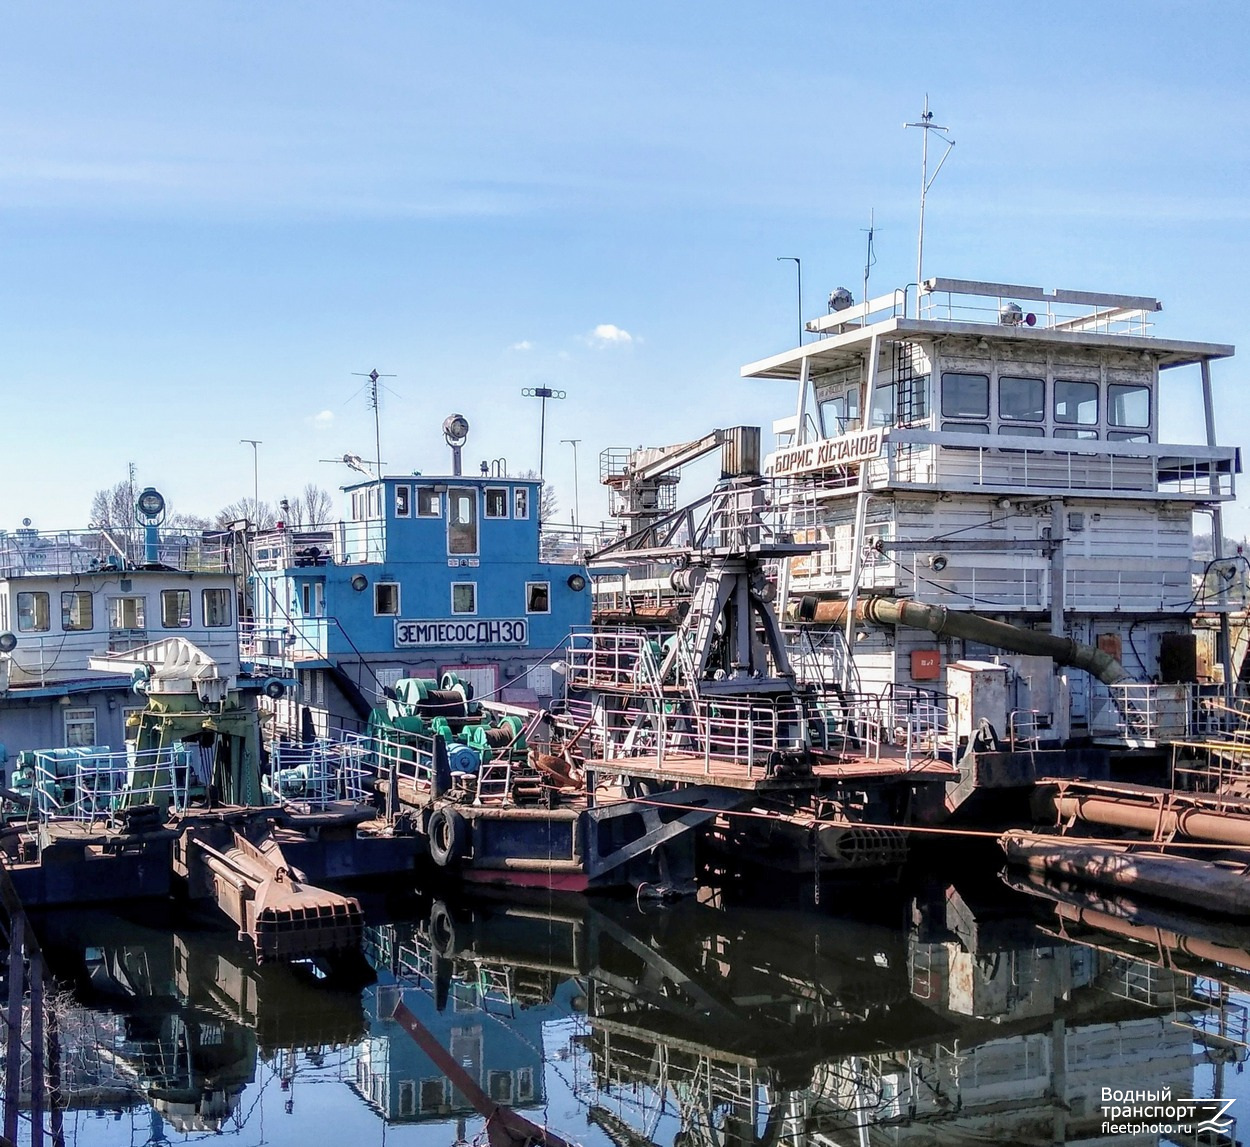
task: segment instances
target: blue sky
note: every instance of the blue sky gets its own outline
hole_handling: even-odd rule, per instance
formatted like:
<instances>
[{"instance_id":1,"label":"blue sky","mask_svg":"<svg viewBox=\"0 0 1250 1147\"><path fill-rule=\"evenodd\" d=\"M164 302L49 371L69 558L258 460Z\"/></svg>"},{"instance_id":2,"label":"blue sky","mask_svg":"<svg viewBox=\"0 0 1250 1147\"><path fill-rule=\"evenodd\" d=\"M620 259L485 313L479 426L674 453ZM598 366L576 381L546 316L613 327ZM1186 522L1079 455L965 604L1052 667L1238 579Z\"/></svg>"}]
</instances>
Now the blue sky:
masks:
<instances>
[{"instance_id":1,"label":"blue sky","mask_svg":"<svg viewBox=\"0 0 1250 1147\"><path fill-rule=\"evenodd\" d=\"M8 464L0 475L0 528L29 516L44 529L84 523L93 490L125 478L128 461L179 510L207 514L252 491L252 454L239 438L259 438L259 493L271 501L311 480L332 488L350 474L318 459L372 451L373 423L353 372L387 371L382 451L390 472L445 469L442 417L461 410L473 423L465 462L505 457L514 471L538 466L538 407L519 390L548 384L569 394L548 409L547 470L566 517L572 502L572 450L559 439L578 437L583 520L603 513L596 462L603 447L678 442L717 426L768 422L793 408L792 387L740 381L739 366L794 343L795 267L776 256L802 256L808 318L840 283L859 296L868 212L878 225L874 294L914 278L920 139L901 127L929 101L959 143L930 194L925 273L1156 295L1165 302L1158 333L1246 346L1250 138L1250 20L1244 3L944 4L574 3L67 2L14 0L0 42L0 385ZM1237 359L1215 367L1221 440L1250 443ZM1202 440L1196 383L1178 378L1161 410L1169 441ZM1235 509L1228 526L1250 531L1250 517Z\"/></svg>"}]
</instances>

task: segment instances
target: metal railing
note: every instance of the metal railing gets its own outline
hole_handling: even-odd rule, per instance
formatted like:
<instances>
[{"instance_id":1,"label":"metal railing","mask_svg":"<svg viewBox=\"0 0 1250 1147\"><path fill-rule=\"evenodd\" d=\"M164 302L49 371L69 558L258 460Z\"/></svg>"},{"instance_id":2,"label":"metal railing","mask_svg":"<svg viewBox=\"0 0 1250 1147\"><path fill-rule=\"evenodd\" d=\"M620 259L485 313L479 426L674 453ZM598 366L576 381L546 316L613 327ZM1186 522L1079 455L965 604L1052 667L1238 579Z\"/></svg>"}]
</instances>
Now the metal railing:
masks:
<instances>
[{"instance_id":1,"label":"metal railing","mask_svg":"<svg viewBox=\"0 0 1250 1147\"><path fill-rule=\"evenodd\" d=\"M1029 300L1013 294L997 295L964 294L952 291L927 291L920 294L920 316L927 320L974 323L1003 327L1002 313L1005 306L1015 304L1021 306L1020 323L1024 323L1024 312L1032 313L1034 321L1028 324L1032 329L1051 329L1106 334L1123 334L1145 337L1150 335L1154 326L1148 316L1152 313L1140 307L1095 307L1082 303L1064 303L1043 299Z\"/></svg>"},{"instance_id":2,"label":"metal railing","mask_svg":"<svg viewBox=\"0 0 1250 1147\"><path fill-rule=\"evenodd\" d=\"M31 779L33 800L40 822L57 819L87 822L104 818L125 807L145 803L167 804L176 812L188 808L190 788L202 782L191 749L169 749L114 752L104 747L90 747L35 751Z\"/></svg>"},{"instance_id":3,"label":"metal railing","mask_svg":"<svg viewBox=\"0 0 1250 1147\"><path fill-rule=\"evenodd\" d=\"M1232 748L1243 743L1250 754L1250 738L1242 730L1247 715L1224 706L1224 686L1220 684L1208 685L1190 683L1168 684L1126 682L1106 687L1107 704L1093 714L1090 733L1100 737L1115 737L1128 742L1168 742L1198 739L1224 741Z\"/></svg>"},{"instance_id":4,"label":"metal railing","mask_svg":"<svg viewBox=\"0 0 1250 1147\"><path fill-rule=\"evenodd\" d=\"M29 528L0 532L0 577L79 574L132 568L150 563L143 527L91 529L66 531L39 531ZM190 572L231 572L232 536L227 533L212 532L201 534L170 530L159 530L154 556L159 564Z\"/></svg>"},{"instance_id":5,"label":"metal railing","mask_svg":"<svg viewBox=\"0 0 1250 1147\"><path fill-rule=\"evenodd\" d=\"M1221 500L1235 497L1236 447L1024 437L903 428L890 429L883 457L867 464L869 485L874 487L896 483L926 485L938 484L946 488L1001 488L1015 493L1061 489L1115 493L1150 493L1159 497Z\"/></svg>"},{"instance_id":6,"label":"metal railing","mask_svg":"<svg viewBox=\"0 0 1250 1147\"><path fill-rule=\"evenodd\" d=\"M343 801L365 804L368 800L365 784L368 741L360 737L346 737L340 740L319 739L308 744L276 743L271 749L273 795L284 802L315 811Z\"/></svg>"},{"instance_id":7,"label":"metal railing","mask_svg":"<svg viewBox=\"0 0 1250 1147\"><path fill-rule=\"evenodd\" d=\"M573 627L566 655L566 680L569 687L587 689L601 688L640 689L650 693L656 692L659 684L659 670L664 657L659 635L646 630L623 627L611 629L593 629L589 627Z\"/></svg>"}]
</instances>

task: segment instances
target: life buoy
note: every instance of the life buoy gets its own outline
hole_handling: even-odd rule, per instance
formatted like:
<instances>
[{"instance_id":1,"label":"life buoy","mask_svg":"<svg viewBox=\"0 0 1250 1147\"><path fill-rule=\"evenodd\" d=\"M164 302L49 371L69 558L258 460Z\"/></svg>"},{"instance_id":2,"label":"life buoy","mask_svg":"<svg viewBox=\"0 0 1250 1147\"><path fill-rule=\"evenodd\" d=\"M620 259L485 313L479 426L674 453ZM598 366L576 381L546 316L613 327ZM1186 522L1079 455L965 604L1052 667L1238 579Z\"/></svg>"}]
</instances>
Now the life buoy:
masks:
<instances>
[{"instance_id":1,"label":"life buoy","mask_svg":"<svg viewBox=\"0 0 1250 1147\"><path fill-rule=\"evenodd\" d=\"M444 868L458 864L467 854L468 827L463 817L453 809L441 807L434 810L430 817L427 827L428 845L431 858L437 866Z\"/></svg>"}]
</instances>

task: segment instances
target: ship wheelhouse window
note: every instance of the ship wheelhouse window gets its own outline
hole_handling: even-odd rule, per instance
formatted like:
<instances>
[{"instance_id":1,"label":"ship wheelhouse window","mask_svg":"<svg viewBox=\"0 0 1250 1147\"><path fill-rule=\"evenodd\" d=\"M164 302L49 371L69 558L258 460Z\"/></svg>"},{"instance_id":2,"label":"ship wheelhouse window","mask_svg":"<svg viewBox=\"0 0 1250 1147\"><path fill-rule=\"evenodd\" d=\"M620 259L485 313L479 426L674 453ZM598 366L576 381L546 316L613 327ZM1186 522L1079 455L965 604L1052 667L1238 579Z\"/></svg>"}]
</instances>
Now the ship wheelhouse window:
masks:
<instances>
[{"instance_id":1,"label":"ship wheelhouse window","mask_svg":"<svg viewBox=\"0 0 1250 1147\"><path fill-rule=\"evenodd\" d=\"M455 555L474 555L478 553L478 515L477 490L473 488L453 488L448 491L448 553Z\"/></svg>"},{"instance_id":2,"label":"ship wheelhouse window","mask_svg":"<svg viewBox=\"0 0 1250 1147\"><path fill-rule=\"evenodd\" d=\"M858 429L860 420L859 397L860 392L858 387L853 387L842 394L822 400L819 405L822 434L826 437L836 437Z\"/></svg>"},{"instance_id":3,"label":"ship wheelhouse window","mask_svg":"<svg viewBox=\"0 0 1250 1147\"><path fill-rule=\"evenodd\" d=\"M489 518L508 518L508 488L493 488L487 487L484 493L484 517Z\"/></svg>"},{"instance_id":4,"label":"ship wheelhouse window","mask_svg":"<svg viewBox=\"0 0 1250 1147\"><path fill-rule=\"evenodd\" d=\"M66 708L63 714L64 747L70 748L94 746L96 742L96 710L92 708Z\"/></svg>"},{"instance_id":5,"label":"ship wheelhouse window","mask_svg":"<svg viewBox=\"0 0 1250 1147\"><path fill-rule=\"evenodd\" d=\"M1151 437L1149 433L1145 431L1122 431L1112 430L1107 432L1107 440L1112 441L1135 442L1151 442Z\"/></svg>"},{"instance_id":6,"label":"ship wheelhouse window","mask_svg":"<svg viewBox=\"0 0 1250 1147\"><path fill-rule=\"evenodd\" d=\"M374 612L376 616L391 615L400 615L400 587L398 583L390 582L377 582L374 586L375 593Z\"/></svg>"},{"instance_id":7,"label":"ship wheelhouse window","mask_svg":"<svg viewBox=\"0 0 1250 1147\"><path fill-rule=\"evenodd\" d=\"M232 624L231 606L231 592L227 589L204 589L202 593L202 601L203 619L205 627L226 627Z\"/></svg>"},{"instance_id":8,"label":"ship wheelhouse window","mask_svg":"<svg viewBox=\"0 0 1250 1147\"><path fill-rule=\"evenodd\" d=\"M944 418L989 418L989 375L958 372L943 372L942 377L941 413Z\"/></svg>"},{"instance_id":9,"label":"ship wheelhouse window","mask_svg":"<svg viewBox=\"0 0 1250 1147\"><path fill-rule=\"evenodd\" d=\"M1107 422L1109 426L1139 428L1149 428L1151 420L1151 401L1149 388L1144 385L1111 383L1108 387L1107 398Z\"/></svg>"},{"instance_id":10,"label":"ship wheelhouse window","mask_svg":"<svg viewBox=\"0 0 1250 1147\"><path fill-rule=\"evenodd\" d=\"M451 584L451 608L453 614L473 614L477 613L476 596L476 583L470 582L461 582Z\"/></svg>"},{"instance_id":11,"label":"ship wheelhouse window","mask_svg":"<svg viewBox=\"0 0 1250 1147\"><path fill-rule=\"evenodd\" d=\"M411 487L404 485L397 485L394 489L394 512L396 518L407 518L411 516Z\"/></svg>"},{"instance_id":12,"label":"ship wheelhouse window","mask_svg":"<svg viewBox=\"0 0 1250 1147\"><path fill-rule=\"evenodd\" d=\"M161 590L161 623L163 628L185 628L191 626L191 594L189 590L175 589Z\"/></svg>"},{"instance_id":13,"label":"ship wheelhouse window","mask_svg":"<svg viewBox=\"0 0 1250 1147\"><path fill-rule=\"evenodd\" d=\"M1040 378L1003 375L998 378L998 414L1000 419L1009 421L1042 422L1045 417L1045 380ZM1016 433L1015 429L1005 432Z\"/></svg>"},{"instance_id":14,"label":"ship wheelhouse window","mask_svg":"<svg viewBox=\"0 0 1250 1147\"><path fill-rule=\"evenodd\" d=\"M1098 431L1093 429L1084 429L1057 427L1054 431L1053 437L1057 439L1086 440L1096 440L1100 437Z\"/></svg>"},{"instance_id":15,"label":"ship wheelhouse window","mask_svg":"<svg viewBox=\"0 0 1250 1147\"><path fill-rule=\"evenodd\" d=\"M513 517L517 519L529 519L529 489L525 487L515 487L513 493Z\"/></svg>"},{"instance_id":16,"label":"ship wheelhouse window","mask_svg":"<svg viewBox=\"0 0 1250 1147\"><path fill-rule=\"evenodd\" d=\"M49 593L42 591L25 591L17 593L17 618L18 630L22 632L42 632L50 629L50 602Z\"/></svg>"},{"instance_id":17,"label":"ship wheelhouse window","mask_svg":"<svg viewBox=\"0 0 1250 1147\"><path fill-rule=\"evenodd\" d=\"M526 582L526 612L532 614L543 614L550 613L550 582Z\"/></svg>"},{"instance_id":18,"label":"ship wheelhouse window","mask_svg":"<svg viewBox=\"0 0 1250 1147\"><path fill-rule=\"evenodd\" d=\"M1099 386L1096 382L1056 379L1054 386L1054 420L1056 424L1087 426L1097 426L1099 419ZM1056 437L1060 436L1056 430Z\"/></svg>"},{"instance_id":19,"label":"ship wheelhouse window","mask_svg":"<svg viewBox=\"0 0 1250 1147\"><path fill-rule=\"evenodd\" d=\"M146 599L141 596L119 596L108 598L108 617L110 630L141 630L146 628Z\"/></svg>"},{"instance_id":20,"label":"ship wheelhouse window","mask_svg":"<svg viewBox=\"0 0 1250 1147\"><path fill-rule=\"evenodd\" d=\"M418 487L416 493L416 517L441 517L440 493L431 487Z\"/></svg>"},{"instance_id":21,"label":"ship wheelhouse window","mask_svg":"<svg viewBox=\"0 0 1250 1147\"><path fill-rule=\"evenodd\" d=\"M88 591L63 591L61 595L62 629L66 631L84 631L93 629L93 595Z\"/></svg>"}]
</instances>

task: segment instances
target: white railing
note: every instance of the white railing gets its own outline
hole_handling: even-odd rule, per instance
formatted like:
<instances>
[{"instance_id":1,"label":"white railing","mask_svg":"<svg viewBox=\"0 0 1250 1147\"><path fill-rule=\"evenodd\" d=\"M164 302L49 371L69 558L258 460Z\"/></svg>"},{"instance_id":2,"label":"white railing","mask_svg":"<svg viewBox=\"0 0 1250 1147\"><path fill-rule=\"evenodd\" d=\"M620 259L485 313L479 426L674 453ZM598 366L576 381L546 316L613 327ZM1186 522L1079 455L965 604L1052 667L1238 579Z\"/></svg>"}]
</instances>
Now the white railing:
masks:
<instances>
[{"instance_id":1,"label":"white railing","mask_svg":"<svg viewBox=\"0 0 1250 1147\"><path fill-rule=\"evenodd\" d=\"M1128 742L1166 742L1192 740L1227 742L1230 750L1240 746L1250 753L1250 738L1243 727L1247 716L1224 705L1224 685L1127 683L1105 686L1107 703L1092 716L1091 731L1094 736L1115 738Z\"/></svg>"},{"instance_id":2,"label":"white railing","mask_svg":"<svg viewBox=\"0 0 1250 1147\"><path fill-rule=\"evenodd\" d=\"M657 636L649 631L624 627L611 629L592 629L588 627L574 627L565 658L567 683L570 688L634 688L654 692L659 682L659 669L663 659L663 651Z\"/></svg>"},{"instance_id":3,"label":"white railing","mask_svg":"<svg viewBox=\"0 0 1250 1147\"><path fill-rule=\"evenodd\" d=\"M245 660L297 661L322 659L327 655L329 627L337 622L331 618L294 618L288 621L242 620L238 628L240 657Z\"/></svg>"},{"instance_id":4,"label":"white railing","mask_svg":"<svg viewBox=\"0 0 1250 1147\"><path fill-rule=\"evenodd\" d=\"M1016 303L1021 309L1020 324L1025 323L1024 314L1032 314L1031 328L1076 331L1091 333L1149 336L1154 326L1148 316L1153 313L1140 306L1092 306L1088 303L1064 303L1051 299L1029 299L1027 294L982 295L939 290L920 294L920 316L926 320L983 324L1002 327L1002 307Z\"/></svg>"},{"instance_id":5,"label":"white railing","mask_svg":"<svg viewBox=\"0 0 1250 1147\"><path fill-rule=\"evenodd\" d=\"M276 799L314 811L342 801L365 803L368 799L364 784L368 747L368 738L348 734L344 739L335 741L320 739L307 744L276 743L271 750L272 780L271 789Z\"/></svg>"},{"instance_id":6,"label":"white railing","mask_svg":"<svg viewBox=\"0 0 1250 1147\"><path fill-rule=\"evenodd\" d=\"M190 788L202 783L193 752L187 749L169 749L114 752L100 746L37 751L33 754L32 795L40 820L65 819L84 822L106 818L115 812L137 804L167 805L176 812L188 808Z\"/></svg>"},{"instance_id":7,"label":"white railing","mask_svg":"<svg viewBox=\"0 0 1250 1147\"><path fill-rule=\"evenodd\" d=\"M145 564L150 560L144 529L137 526L126 528L94 529L67 531L38 531L30 528L0 532L0 577L79 574L118 570ZM230 534L220 533L201 534L159 529L155 549L155 561L175 569L199 572L230 572L232 543Z\"/></svg>"},{"instance_id":8,"label":"white railing","mask_svg":"<svg viewBox=\"0 0 1250 1147\"><path fill-rule=\"evenodd\" d=\"M1112 493L1149 493L1161 498L1198 498L1205 501L1235 498L1235 447L1026 437L949 432L924 429L890 429L885 456L867 465L869 483L872 487L895 484L941 485L945 488L999 488L1017 493L1060 489Z\"/></svg>"}]
</instances>

